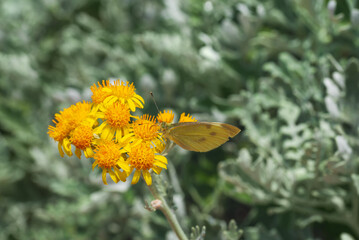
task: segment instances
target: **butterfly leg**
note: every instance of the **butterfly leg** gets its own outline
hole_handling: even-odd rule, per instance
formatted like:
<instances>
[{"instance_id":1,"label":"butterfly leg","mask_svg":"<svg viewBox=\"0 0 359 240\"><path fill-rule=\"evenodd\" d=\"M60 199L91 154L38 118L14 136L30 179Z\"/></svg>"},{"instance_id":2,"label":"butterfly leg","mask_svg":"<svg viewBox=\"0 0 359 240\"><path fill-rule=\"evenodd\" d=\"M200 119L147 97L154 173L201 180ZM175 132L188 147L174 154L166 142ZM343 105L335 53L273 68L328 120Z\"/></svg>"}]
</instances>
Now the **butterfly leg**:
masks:
<instances>
[{"instance_id":1,"label":"butterfly leg","mask_svg":"<svg viewBox=\"0 0 359 240\"><path fill-rule=\"evenodd\" d=\"M162 153L163 156L166 156L168 153L174 146L175 145L171 140L167 139L165 140L166 142L166 146Z\"/></svg>"}]
</instances>

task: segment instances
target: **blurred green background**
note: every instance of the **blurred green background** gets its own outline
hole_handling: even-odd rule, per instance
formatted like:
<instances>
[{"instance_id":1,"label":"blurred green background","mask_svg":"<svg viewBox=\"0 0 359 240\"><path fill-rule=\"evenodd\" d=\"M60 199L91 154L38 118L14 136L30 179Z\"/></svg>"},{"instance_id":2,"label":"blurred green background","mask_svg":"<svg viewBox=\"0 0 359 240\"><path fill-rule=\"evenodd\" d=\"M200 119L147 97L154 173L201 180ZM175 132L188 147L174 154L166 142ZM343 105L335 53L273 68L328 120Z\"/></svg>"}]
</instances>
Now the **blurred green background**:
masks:
<instances>
[{"instance_id":1,"label":"blurred green background","mask_svg":"<svg viewBox=\"0 0 359 240\"><path fill-rule=\"evenodd\" d=\"M0 239L72 239L76 240L89 239L176 239L161 212L150 212L144 209L145 201L153 200L143 181L131 187L128 182L103 186L98 168L92 173L90 160L59 156L56 143L47 136L47 129L55 113L77 102L91 99L90 86L103 79L117 78L134 82L138 93L145 98L146 103L143 113L157 114L148 92L153 91L160 109L173 109L178 115L182 112L190 113L200 120L226 122L240 127L243 131L235 138L221 147L208 153L192 153L176 147L168 157L170 162L169 169L161 174L168 183L167 197L175 208L185 232L190 235L192 225L206 226L206 239L239 239L233 220L244 233L241 239L256 240L279 239L337 239L344 240L359 239L359 2L348 0L264 0L166 0L160 1L116 0L0 0Z\"/></svg>"}]
</instances>

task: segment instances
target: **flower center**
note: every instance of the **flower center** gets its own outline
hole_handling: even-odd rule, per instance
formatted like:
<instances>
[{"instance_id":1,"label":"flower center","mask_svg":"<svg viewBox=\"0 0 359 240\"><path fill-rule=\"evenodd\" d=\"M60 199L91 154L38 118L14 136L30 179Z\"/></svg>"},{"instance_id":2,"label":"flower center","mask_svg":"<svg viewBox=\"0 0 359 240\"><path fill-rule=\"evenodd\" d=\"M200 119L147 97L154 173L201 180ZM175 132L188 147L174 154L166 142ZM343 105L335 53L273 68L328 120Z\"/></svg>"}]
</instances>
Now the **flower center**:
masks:
<instances>
[{"instance_id":1,"label":"flower center","mask_svg":"<svg viewBox=\"0 0 359 240\"><path fill-rule=\"evenodd\" d=\"M135 123L133 126L133 129L135 136L145 141L149 141L153 140L158 137L158 132L160 128L158 125L150 123L138 124Z\"/></svg>"},{"instance_id":2,"label":"flower center","mask_svg":"<svg viewBox=\"0 0 359 240\"><path fill-rule=\"evenodd\" d=\"M112 141L104 141L102 144L97 146L95 152L94 159L98 161L98 166L102 168L110 168L115 167L117 163L120 158L122 153L119 145Z\"/></svg>"},{"instance_id":3,"label":"flower center","mask_svg":"<svg viewBox=\"0 0 359 240\"><path fill-rule=\"evenodd\" d=\"M92 128L88 126L84 125L80 125L80 126L76 128L73 132L70 140L73 145L82 150L90 146L93 136Z\"/></svg>"},{"instance_id":4,"label":"flower center","mask_svg":"<svg viewBox=\"0 0 359 240\"><path fill-rule=\"evenodd\" d=\"M145 141L150 141L155 139L158 137L160 128L156 123L155 118L145 114L138 120L133 124L133 132L135 136L136 137L141 139Z\"/></svg>"},{"instance_id":5,"label":"flower center","mask_svg":"<svg viewBox=\"0 0 359 240\"><path fill-rule=\"evenodd\" d=\"M105 115L107 122L111 127L117 128L121 128L127 125L130 121L130 117L131 117L129 108L128 107L126 104L122 104L117 102L112 105L108 107L106 112Z\"/></svg>"},{"instance_id":6,"label":"flower center","mask_svg":"<svg viewBox=\"0 0 359 240\"><path fill-rule=\"evenodd\" d=\"M145 143L141 143L132 148L128 159L128 160L131 165L138 170L148 170L152 168L155 161L155 158L154 151L150 146L150 145Z\"/></svg>"}]
</instances>

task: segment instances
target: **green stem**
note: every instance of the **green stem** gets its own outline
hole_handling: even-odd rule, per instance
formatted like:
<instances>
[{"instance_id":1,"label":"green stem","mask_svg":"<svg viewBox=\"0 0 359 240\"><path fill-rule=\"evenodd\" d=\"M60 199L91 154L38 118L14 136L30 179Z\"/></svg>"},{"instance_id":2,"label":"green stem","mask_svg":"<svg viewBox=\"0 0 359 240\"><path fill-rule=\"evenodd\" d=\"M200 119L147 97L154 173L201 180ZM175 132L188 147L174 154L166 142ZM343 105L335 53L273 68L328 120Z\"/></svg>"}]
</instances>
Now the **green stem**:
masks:
<instances>
[{"instance_id":1,"label":"green stem","mask_svg":"<svg viewBox=\"0 0 359 240\"><path fill-rule=\"evenodd\" d=\"M160 207L158 209L162 211L170 225L172 229L180 240L188 240L188 239L180 225L175 214L174 213L168 205L166 199L156 190L155 183L148 187L154 198L161 201L162 203Z\"/></svg>"}]
</instances>

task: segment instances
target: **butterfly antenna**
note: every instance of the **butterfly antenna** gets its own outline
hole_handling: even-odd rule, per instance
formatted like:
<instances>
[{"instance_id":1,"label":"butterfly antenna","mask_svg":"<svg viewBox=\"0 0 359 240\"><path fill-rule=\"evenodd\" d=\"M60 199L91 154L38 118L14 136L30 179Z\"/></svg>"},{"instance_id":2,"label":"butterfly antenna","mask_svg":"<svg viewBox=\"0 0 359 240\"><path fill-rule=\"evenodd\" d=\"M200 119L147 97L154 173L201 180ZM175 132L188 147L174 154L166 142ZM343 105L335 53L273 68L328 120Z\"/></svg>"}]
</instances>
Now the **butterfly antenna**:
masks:
<instances>
[{"instance_id":1,"label":"butterfly antenna","mask_svg":"<svg viewBox=\"0 0 359 240\"><path fill-rule=\"evenodd\" d=\"M150 92L150 94L152 98L152 100L153 100L157 110L158 110L158 113L160 113L160 111L158 107L154 96L152 92Z\"/></svg>"}]
</instances>

